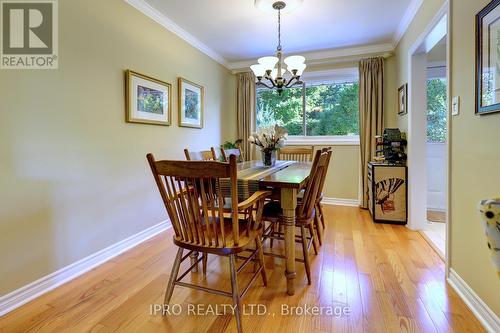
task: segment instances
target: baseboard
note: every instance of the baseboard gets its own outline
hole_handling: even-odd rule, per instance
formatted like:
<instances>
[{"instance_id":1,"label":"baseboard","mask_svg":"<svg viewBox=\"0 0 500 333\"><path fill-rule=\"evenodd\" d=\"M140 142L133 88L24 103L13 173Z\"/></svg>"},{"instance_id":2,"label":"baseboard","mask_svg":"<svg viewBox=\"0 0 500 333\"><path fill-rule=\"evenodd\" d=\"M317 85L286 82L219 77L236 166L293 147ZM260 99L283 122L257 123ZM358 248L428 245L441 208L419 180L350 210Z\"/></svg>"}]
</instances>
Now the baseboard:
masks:
<instances>
[{"instance_id":1,"label":"baseboard","mask_svg":"<svg viewBox=\"0 0 500 333\"><path fill-rule=\"evenodd\" d=\"M437 208L429 206L427 206L427 211L430 211L442 213L446 213L446 209L444 208Z\"/></svg>"},{"instance_id":2,"label":"baseboard","mask_svg":"<svg viewBox=\"0 0 500 333\"><path fill-rule=\"evenodd\" d=\"M459 275L455 270L451 269L447 281L458 294L474 314L488 332L494 333L496 332L500 332L500 322L499 318L481 299Z\"/></svg>"},{"instance_id":3,"label":"baseboard","mask_svg":"<svg viewBox=\"0 0 500 333\"><path fill-rule=\"evenodd\" d=\"M323 204L332 205L337 205L348 206L359 207L359 200L357 199L351 199L333 198L323 197L322 202Z\"/></svg>"},{"instance_id":4,"label":"baseboard","mask_svg":"<svg viewBox=\"0 0 500 333\"><path fill-rule=\"evenodd\" d=\"M164 221L151 227L106 248L50 274L16 290L10 293L0 297L0 317L9 312L38 297L75 278L85 273L99 265L134 247L171 227L170 221Z\"/></svg>"}]
</instances>

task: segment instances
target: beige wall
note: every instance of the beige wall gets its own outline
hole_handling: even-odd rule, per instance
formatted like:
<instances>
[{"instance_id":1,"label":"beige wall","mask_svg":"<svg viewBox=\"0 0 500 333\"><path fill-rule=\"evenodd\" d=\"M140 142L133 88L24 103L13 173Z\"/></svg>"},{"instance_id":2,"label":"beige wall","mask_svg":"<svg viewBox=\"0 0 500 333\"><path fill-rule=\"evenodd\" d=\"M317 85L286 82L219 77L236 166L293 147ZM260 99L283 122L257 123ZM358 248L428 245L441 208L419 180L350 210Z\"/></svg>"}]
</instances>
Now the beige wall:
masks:
<instances>
[{"instance_id":1,"label":"beige wall","mask_svg":"<svg viewBox=\"0 0 500 333\"><path fill-rule=\"evenodd\" d=\"M500 316L500 280L491 264L485 238L475 205L482 199L487 198L500 197L500 152L499 148L500 136L500 113L484 116L474 115L475 81L474 67L475 61L475 29L474 24L475 16L489 1L485 0L465 1L453 0L452 5L452 75L451 82L452 96L461 96L461 114L451 118L451 147L452 151L451 164L451 266L496 314Z\"/></svg>"},{"instance_id":2,"label":"beige wall","mask_svg":"<svg viewBox=\"0 0 500 333\"><path fill-rule=\"evenodd\" d=\"M407 132L408 124L408 119L407 115L399 116L397 113L397 89L404 84L408 82L408 68L409 64L408 59L408 52L418 38L424 31L429 23L443 5L445 1L443 0L424 0L424 1L420 9L397 46L395 53L396 71L396 80L397 84L392 88L395 89L395 99L394 106L388 109L387 117L393 120L396 119L398 126L401 130Z\"/></svg>"},{"instance_id":3,"label":"beige wall","mask_svg":"<svg viewBox=\"0 0 500 333\"><path fill-rule=\"evenodd\" d=\"M452 96L461 96L461 114L451 119L450 143L451 147L451 171L451 214L450 265L496 314L500 314L500 282L490 261L485 238L476 208L478 201L482 199L500 196L500 178L497 173L500 168L500 154L497 146L500 141L500 114L479 117L474 115L474 68L475 64L474 55L475 30L474 23L475 14L489 2L488 0L466 1L452 0L452 27L451 36L452 40L451 81ZM418 37L422 33L444 3L442 0L425 0L420 10L396 49L397 87L408 81L408 51ZM389 109L390 117L395 118L401 128L407 129L407 116L398 117L396 109Z\"/></svg>"},{"instance_id":4,"label":"beige wall","mask_svg":"<svg viewBox=\"0 0 500 333\"><path fill-rule=\"evenodd\" d=\"M227 70L121 0L75 0L59 2L59 28L60 70L0 70L0 296L167 219L145 159L146 153L153 152L157 158L183 158L182 149L188 146L196 150L219 144L227 137L222 120L235 122L235 79ZM128 68L173 83L173 125L169 127L124 123L124 70ZM203 130L179 128L177 124L177 76L181 76L205 86L205 126Z\"/></svg>"}]
</instances>

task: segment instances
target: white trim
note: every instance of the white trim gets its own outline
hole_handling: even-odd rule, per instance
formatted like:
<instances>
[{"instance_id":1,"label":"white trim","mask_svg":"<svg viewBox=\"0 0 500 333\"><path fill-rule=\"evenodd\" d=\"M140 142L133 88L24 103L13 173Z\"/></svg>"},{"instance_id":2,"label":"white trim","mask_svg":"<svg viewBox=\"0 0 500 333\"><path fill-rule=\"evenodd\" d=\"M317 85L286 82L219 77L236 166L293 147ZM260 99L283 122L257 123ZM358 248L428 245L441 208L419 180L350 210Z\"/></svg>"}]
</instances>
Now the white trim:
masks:
<instances>
[{"instance_id":1,"label":"white trim","mask_svg":"<svg viewBox=\"0 0 500 333\"><path fill-rule=\"evenodd\" d=\"M403 36L406 32L419 10L423 3L423 0L412 0L400 22L394 34L393 39L393 48L395 49Z\"/></svg>"},{"instance_id":2,"label":"white trim","mask_svg":"<svg viewBox=\"0 0 500 333\"><path fill-rule=\"evenodd\" d=\"M462 299L481 323L487 331L493 333L500 332L500 319L484 302L464 280L460 276L454 269L450 269L449 276L447 280L450 285Z\"/></svg>"},{"instance_id":3,"label":"white trim","mask_svg":"<svg viewBox=\"0 0 500 333\"><path fill-rule=\"evenodd\" d=\"M306 58L306 65L324 65L345 62L355 62L364 58L378 55L386 57L392 56L394 51L393 43L385 43L383 44L376 44L353 47L331 49L318 51L300 52L299 53ZM228 63L227 68L236 73L249 70L249 66L255 63L257 59L250 59L246 60Z\"/></svg>"},{"instance_id":4,"label":"white trim","mask_svg":"<svg viewBox=\"0 0 500 333\"><path fill-rule=\"evenodd\" d=\"M286 141L286 145L291 145L289 146L298 145L316 145L321 146L325 145L342 146L360 146L360 140L358 135L354 136L289 136Z\"/></svg>"},{"instance_id":5,"label":"white trim","mask_svg":"<svg viewBox=\"0 0 500 333\"><path fill-rule=\"evenodd\" d=\"M9 312L38 297L75 278L81 275L126 251L155 236L171 227L170 221L166 220L114 244L91 255L41 278L10 293L0 297L0 317Z\"/></svg>"},{"instance_id":6,"label":"white trim","mask_svg":"<svg viewBox=\"0 0 500 333\"><path fill-rule=\"evenodd\" d=\"M342 206L359 207L360 203L359 199L352 199L334 198L324 197L321 202L324 204L329 205L338 205Z\"/></svg>"},{"instance_id":7,"label":"white trim","mask_svg":"<svg viewBox=\"0 0 500 333\"><path fill-rule=\"evenodd\" d=\"M165 15L150 5L144 0L124 0L124 1L167 29L181 38L189 44L205 54L223 66L228 67L226 59L194 36L182 28Z\"/></svg>"}]
</instances>

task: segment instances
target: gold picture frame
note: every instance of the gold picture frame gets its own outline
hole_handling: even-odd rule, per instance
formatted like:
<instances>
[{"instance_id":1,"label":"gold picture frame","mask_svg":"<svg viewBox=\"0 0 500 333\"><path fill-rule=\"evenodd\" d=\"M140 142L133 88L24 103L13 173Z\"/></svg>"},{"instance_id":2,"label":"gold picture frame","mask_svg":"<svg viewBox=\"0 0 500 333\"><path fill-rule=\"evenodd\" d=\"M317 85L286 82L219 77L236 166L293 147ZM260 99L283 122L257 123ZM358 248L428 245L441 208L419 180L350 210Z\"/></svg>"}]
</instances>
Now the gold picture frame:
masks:
<instances>
[{"instance_id":1,"label":"gold picture frame","mask_svg":"<svg viewBox=\"0 0 500 333\"><path fill-rule=\"evenodd\" d=\"M126 81L126 122L168 126L171 126L172 108L172 88L171 84L131 70L125 70Z\"/></svg>"},{"instance_id":2,"label":"gold picture frame","mask_svg":"<svg viewBox=\"0 0 500 333\"><path fill-rule=\"evenodd\" d=\"M204 122L204 87L186 79L179 77L178 80L178 119L180 127L196 128L200 129L203 128Z\"/></svg>"}]
</instances>

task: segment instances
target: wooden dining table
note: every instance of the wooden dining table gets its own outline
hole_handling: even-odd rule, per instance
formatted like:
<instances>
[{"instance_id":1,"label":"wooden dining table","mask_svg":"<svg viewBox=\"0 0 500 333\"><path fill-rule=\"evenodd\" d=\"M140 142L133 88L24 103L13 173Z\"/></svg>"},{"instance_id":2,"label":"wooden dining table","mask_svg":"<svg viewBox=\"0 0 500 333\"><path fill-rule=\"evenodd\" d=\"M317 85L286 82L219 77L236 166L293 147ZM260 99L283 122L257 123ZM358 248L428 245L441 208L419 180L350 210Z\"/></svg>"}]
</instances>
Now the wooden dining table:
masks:
<instances>
[{"instance_id":1,"label":"wooden dining table","mask_svg":"<svg viewBox=\"0 0 500 333\"><path fill-rule=\"evenodd\" d=\"M239 187L244 187L240 184L246 184L250 187L269 188L280 191L281 207L283 211L285 231L285 249L286 265L285 276L287 280L287 291L288 295L295 295L294 279L296 275L295 262L295 214L297 206L297 194L306 184L313 164L309 162L283 161L277 161L274 167L264 167L261 161L249 161L238 164L238 177Z\"/></svg>"}]
</instances>

